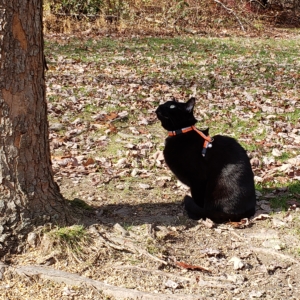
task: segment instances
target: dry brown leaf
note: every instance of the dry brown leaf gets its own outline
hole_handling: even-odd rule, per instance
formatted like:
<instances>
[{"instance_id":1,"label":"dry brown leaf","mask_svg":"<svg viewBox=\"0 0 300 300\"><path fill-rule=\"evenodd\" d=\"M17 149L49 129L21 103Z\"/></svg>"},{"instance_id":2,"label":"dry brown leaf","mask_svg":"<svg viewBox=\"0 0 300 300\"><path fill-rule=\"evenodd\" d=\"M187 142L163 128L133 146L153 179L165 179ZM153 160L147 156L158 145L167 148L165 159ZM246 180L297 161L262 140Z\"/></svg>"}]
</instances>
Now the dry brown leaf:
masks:
<instances>
[{"instance_id":1,"label":"dry brown leaf","mask_svg":"<svg viewBox=\"0 0 300 300\"><path fill-rule=\"evenodd\" d=\"M84 166L87 166L95 163L95 160L93 158L89 157L86 162L83 163Z\"/></svg>"},{"instance_id":2,"label":"dry brown leaf","mask_svg":"<svg viewBox=\"0 0 300 300\"><path fill-rule=\"evenodd\" d=\"M114 133L118 132L117 128L112 124L110 122L109 126L110 132Z\"/></svg>"},{"instance_id":3,"label":"dry brown leaf","mask_svg":"<svg viewBox=\"0 0 300 300\"><path fill-rule=\"evenodd\" d=\"M178 261L174 263L179 267L190 270L201 271L203 271L211 273L211 271L210 270L206 268L201 266L191 265L184 262L183 262Z\"/></svg>"},{"instance_id":4,"label":"dry brown leaf","mask_svg":"<svg viewBox=\"0 0 300 300\"><path fill-rule=\"evenodd\" d=\"M235 228L244 228L248 226L249 226L250 223L248 218L245 218L240 221L238 222L229 222L226 224L230 225Z\"/></svg>"},{"instance_id":5,"label":"dry brown leaf","mask_svg":"<svg viewBox=\"0 0 300 300\"><path fill-rule=\"evenodd\" d=\"M206 225L205 226L205 227L210 228L212 228L216 226L216 224L211 220L207 218L205 219L207 220L202 220L202 224Z\"/></svg>"},{"instance_id":6,"label":"dry brown leaf","mask_svg":"<svg viewBox=\"0 0 300 300\"><path fill-rule=\"evenodd\" d=\"M117 118L118 116L118 114L113 112L109 114L108 113L105 117L105 120L112 120Z\"/></svg>"},{"instance_id":7,"label":"dry brown leaf","mask_svg":"<svg viewBox=\"0 0 300 300\"><path fill-rule=\"evenodd\" d=\"M235 257L232 257L229 261L229 262L233 262L233 267L235 270L239 270L243 268L244 267L244 263L242 261L239 257L233 256Z\"/></svg>"}]
</instances>

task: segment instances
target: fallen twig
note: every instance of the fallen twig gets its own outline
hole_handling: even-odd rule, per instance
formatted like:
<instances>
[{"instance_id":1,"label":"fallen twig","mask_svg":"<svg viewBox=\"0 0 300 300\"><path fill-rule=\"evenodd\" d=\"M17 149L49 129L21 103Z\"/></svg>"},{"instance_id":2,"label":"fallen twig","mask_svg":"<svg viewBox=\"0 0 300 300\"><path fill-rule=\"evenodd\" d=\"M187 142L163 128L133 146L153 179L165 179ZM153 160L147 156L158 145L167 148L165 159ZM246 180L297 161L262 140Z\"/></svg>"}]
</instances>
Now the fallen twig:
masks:
<instances>
[{"instance_id":1,"label":"fallen twig","mask_svg":"<svg viewBox=\"0 0 300 300\"><path fill-rule=\"evenodd\" d=\"M226 6L221 2L219 0L215 0L213 1L219 4L226 10L231 14L235 15L234 16L237 20L240 25L241 29L245 32L245 29L242 23L238 17L233 10L234 9L231 9Z\"/></svg>"},{"instance_id":2,"label":"fallen twig","mask_svg":"<svg viewBox=\"0 0 300 300\"><path fill-rule=\"evenodd\" d=\"M240 235L234 231L230 231L231 234L236 236L237 237L242 240L246 240L246 238Z\"/></svg>"},{"instance_id":3,"label":"fallen twig","mask_svg":"<svg viewBox=\"0 0 300 300\"><path fill-rule=\"evenodd\" d=\"M297 260L287 255L280 253L276 251L265 248L262 248L252 247L249 249L255 252L258 252L273 255L271 256L276 256L281 258L284 259L288 260L294 263L299 264L300 262Z\"/></svg>"},{"instance_id":4,"label":"fallen twig","mask_svg":"<svg viewBox=\"0 0 300 300\"><path fill-rule=\"evenodd\" d=\"M165 261L151 254L146 250L138 247L128 238L116 237L108 237L104 234L102 234L95 229L93 232L98 234L99 239L107 246L112 248L116 250L129 252L147 256L148 257L162 264L166 265L169 264Z\"/></svg>"},{"instance_id":5,"label":"fallen twig","mask_svg":"<svg viewBox=\"0 0 300 300\"><path fill-rule=\"evenodd\" d=\"M7 265L0 261L0 280L2 280L3 275L5 271L8 267Z\"/></svg>"},{"instance_id":6,"label":"fallen twig","mask_svg":"<svg viewBox=\"0 0 300 300\"><path fill-rule=\"evenodd\" d=\"M235 287L235 285L227 283L223 284L224 283L220 283L216 281L207 281L201 280L198 282L198 286L199 285L203 287L220 288L225 289L223 288L228 289L234 289Z\"/></svg>"},{"instance_id":7,"label":"fallen twig","mask_svg":"<svg viewBox=\"0 0 300 300\"><path fill-rule=\"evenodd\" d=\"M154 274L167 277L172 278L179 281L196 281L195 278L191 278L180 276L176 274L169 273L159 270L152 270L135 266L130 266L124 265L126 266L115 266L114 269L119 269L123 270L125 269L134 270L147 273Z\"/></svg>"},{"instance_id":8,"label":"fallen twig","mask_svg":"<svg viewBox=\"0 0 300 300\"><path fill-rule=\"evenodd\" d=\"M176 261L175 264L177 266L181 268L182 268L190 270L203 271L211 273L212 272L208 269L204 267L196 265L191 265L184 262L182 262Z\"/></svg>"},{"instance_id":9,"label":"fallen twig","mask_svg":"<svg viewBox=\"0 0 300 300\"><path fill-rule=\"evenodd\" d=\"M152 255L147 251L143 249L139 249L140 254L142 254L152 259L165 265L167 265L169 264L165 261L153 255Z\"/></svg>"}]
</instances>

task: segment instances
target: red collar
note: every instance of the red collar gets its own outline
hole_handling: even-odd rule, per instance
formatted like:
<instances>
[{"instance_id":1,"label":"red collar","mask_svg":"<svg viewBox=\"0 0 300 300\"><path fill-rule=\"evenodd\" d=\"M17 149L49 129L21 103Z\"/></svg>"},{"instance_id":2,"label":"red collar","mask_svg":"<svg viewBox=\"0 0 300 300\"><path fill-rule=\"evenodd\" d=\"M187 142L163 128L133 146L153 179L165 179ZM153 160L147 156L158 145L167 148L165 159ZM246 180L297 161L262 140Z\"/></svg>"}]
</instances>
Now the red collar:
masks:
<instances>
[{"instance_id":1,"label":"red collar","mask_svg":"<svg viewBox=\"0 0 300 300\"><path fill-rule=\"evenodd\" d=\"M202 155L205 156L207 148L211 148L212 146L213 138L212 138L209 136L204 135L203 133L194 126L189 126L191 127L188 127L173 131L169 131L168 134L170 136L175 136L179 134L186 133L193 130L197 132L204 140L203 150L202 151Z\"/></svg>"}]
</instances>

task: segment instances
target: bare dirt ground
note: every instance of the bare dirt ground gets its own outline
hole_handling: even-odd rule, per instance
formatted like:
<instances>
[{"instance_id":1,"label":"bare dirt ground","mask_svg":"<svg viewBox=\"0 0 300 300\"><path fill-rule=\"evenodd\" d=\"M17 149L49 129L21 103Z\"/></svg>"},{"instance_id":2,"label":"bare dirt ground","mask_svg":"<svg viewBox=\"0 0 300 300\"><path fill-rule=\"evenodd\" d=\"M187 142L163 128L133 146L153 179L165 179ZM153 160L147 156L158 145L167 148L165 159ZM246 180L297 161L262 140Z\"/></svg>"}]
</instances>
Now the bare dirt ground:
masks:
<instances>
[{"instance_id":1,"label":"bare dirt ground","mask_svg":"<svg viewBox=\"0 0 300 300\"><path fill-rule=\"evenodd\" d=\"M181 299L300 299L299 272L299 208L285 212L279 211L271 214L267 212L270 208L266 200L259 199L257 218L246 222L216 225L208 221L192 221L187 218L179 201L185 190L181 188L174 188L178 195L155 202L157 196L151 194L151 190L133 191L126 199L122 198L122 204L110 204L115 201L112 196L106 201L93 201L94 210L90 211L90 217L95 223L90 226L89 230L94 239L80 255L40 248L32 248L24 255L10 258L13 265L37 266L65 271L121 288L130 289L116 293L112 288L105 290L93 283L87 285L82 280L82 285L74 279L68 280L68 275L64 274L45 277L44 269L32 273L27 270L18 272L28 276L16 276L12 266L6 271L0 285L1 293L0 299ZM72 187L79 191L88 191L89 187L86 183ZM67 194L70 189L65 181L62 185L62 192ZM103 199L103 194L93 193L94 199ZM145 292L135 296L136 291ZM140 203L134 203L136 199L140 199ZM83 196L89 196L87 192Z\"/></svg>"}]
</instances>

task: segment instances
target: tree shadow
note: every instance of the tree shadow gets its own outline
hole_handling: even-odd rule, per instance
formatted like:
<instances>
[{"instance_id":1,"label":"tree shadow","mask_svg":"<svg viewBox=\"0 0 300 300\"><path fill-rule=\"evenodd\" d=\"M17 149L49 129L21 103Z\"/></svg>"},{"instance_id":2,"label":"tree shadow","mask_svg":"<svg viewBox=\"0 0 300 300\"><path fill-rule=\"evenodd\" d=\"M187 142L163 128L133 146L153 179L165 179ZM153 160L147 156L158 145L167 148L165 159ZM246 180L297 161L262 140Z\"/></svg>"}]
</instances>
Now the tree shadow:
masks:
<instances>
[{"instance_id":1,"label":"tree shadow","mask_svg":"<svg viewBox=\"0 0 300 300\"><path fill-rule=\"evenodd\" d=\"M164 203L161 202L155 203L140 203L135 205L129 204L111 204L89 207L91 208L86 210L86 216L90 217L90 220L85 220L85 225L91 225L95 223L100 223L105 225L112 226L117 223L126 226L134 226L146 224L154 224L158 226L167 226L190 225L197 223L198 222L188 218L181 201L176 202Z\"/></svg>"},{"instance_id":2,"label":"tree shadow","mask_svg":"<svg viewBox=\"0 0 300 300\"><path fill-rule=\"evenodd\" d=\"M80 199L76 198L71 201L76 208L80 210L84 216L82 222L87 226L98 223L105 225L110 227L117 223L121 224L125 227L142 225L147 224L154 224L157 226L178 226L183 225L189 227L195 226L198 221L193 220L188 217L184 209L182 201L171 202L167 203L165 202L130 204L110 204L90 206ZM259 190L261 194L257 201L257 213L261 212L264 213L286 211L289 209L295 209L300 206L300 182L294 182L290 184L280 187L263 188ZM265 205L270 205L270 211L263 211L260 205Z\"/></svg>"}]
</instances>

